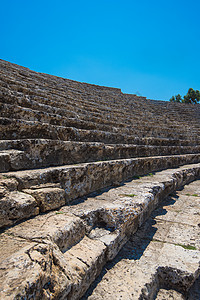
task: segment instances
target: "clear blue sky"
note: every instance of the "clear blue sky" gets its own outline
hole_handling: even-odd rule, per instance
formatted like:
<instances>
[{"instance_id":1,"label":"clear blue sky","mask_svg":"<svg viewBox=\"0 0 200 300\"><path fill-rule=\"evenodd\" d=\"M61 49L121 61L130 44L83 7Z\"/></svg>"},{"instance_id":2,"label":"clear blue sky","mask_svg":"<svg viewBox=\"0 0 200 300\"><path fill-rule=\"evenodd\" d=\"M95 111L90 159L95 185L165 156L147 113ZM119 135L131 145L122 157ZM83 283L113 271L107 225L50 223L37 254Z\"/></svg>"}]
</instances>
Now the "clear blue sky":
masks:
<instances>
[{"instance_id":1,"label":"clear blue sky","mask_svg":"<svg viewBox=\"0 0 200 300\"><path fill-rule=\"evenodd\" d=\"M121 88L123 92L132 93L137 93L152 99L168 100L172 95L179 93L184 95L190 87L200 90L200 1L169 0L163 1L146 0L140 1L118 0L84 1L78 0L74 1L28 0L0 0L1 13L0 22L0 58L27 67L36 71L55 75L79 81Z\"/></svg>"}]
</instances>

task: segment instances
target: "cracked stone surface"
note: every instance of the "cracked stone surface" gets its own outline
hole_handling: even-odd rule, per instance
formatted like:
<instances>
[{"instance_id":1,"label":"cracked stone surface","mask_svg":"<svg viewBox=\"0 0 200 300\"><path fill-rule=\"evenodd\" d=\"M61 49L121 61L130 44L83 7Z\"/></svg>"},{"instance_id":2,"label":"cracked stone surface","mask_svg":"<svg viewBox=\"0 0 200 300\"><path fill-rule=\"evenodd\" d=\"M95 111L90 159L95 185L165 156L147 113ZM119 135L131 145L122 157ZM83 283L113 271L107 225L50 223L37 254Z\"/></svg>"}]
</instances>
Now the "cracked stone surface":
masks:
<instances>
[{"instance_id":1,"label":"cracked stone surface","mask_svg":"<svg viewBox=\"0 0 200 300\"><path fill-rule=\"evenodd\" d=\"M157 300L184 300L184 298L182 294L173 290L160 289L158 292L156 299Z\"/></svg>"},{"instance_id":2,"label":"cracked stone surface","mask_svg":"<svg viewBox=\"0 0 200 300\"><path fill-rule=\"evenodd\" d=\"M136 300L140 293L144 294L150 292L153 296L159 288L167 288L156 284L167 281L171 282L170 288L179 287L178 293L185 293L194 284L198 275L199 257L199 222L198 216L199 181L196 181L185 187L183 191L176 193L144 223L152 211L163 199L167 195L199 175L199 165L189 165L173 170L167 170L125 182L117 187L104 189L100 193L95 192L88 197L82 198L70 206L64 206L59 210L36 216L15 226L5 229L0 236L1 247L0 280L0 299L13 299L17 295L21 297L35 297L35 299L80 299L100 273L104 265L115 257L123 246L122 252L117 257L119 262L111 268L108 274L97 287L90 297L105 298L111 293L112 298L115 289L117 297L132 297L130 293L135 293L132 287L137 286ZM108 285L103 286L104 293L98 291L102 284L108 281ZM184 218L186 209L190 214L190 218ZM131 240L123 247L129 239ZM188 249L188 244L192 249Z\"/></svg>"},{"instance_id":3,"label":"cracked stone surface","mask_svg":"<svg viewBox=\"0 0 200 300\"><path fill-rule=\"evenodd\" d=\"M155 210L150 217L130 239L112 262L106 264L102 272L83 299L156 299L191 299L196 300L200 299L200 287L198 278L200 274L200 192L200 180L188 184L180 191L178 191L166 199L162 206Z\"/></svg>"},{"instance_id":4,"label":"cracked stone surface","mask_svg":"<svg viewBox=\"0 0 200 300\"><path fill-rule=\"evenodd\" d=\"M0 226L11 225L16 221L36 215L39 213L39 209L37 206L37 202L36 202L34 197L25 193L17 191L13 191L1 199L0 200Z\"/></svg>"},{"instance_id":5,"label":"cracked stone surface","mask_svg":"<svg viewBox=\"0 0 200 300\"><path fill-rule=\"evenodd\" d=\"M137 175L142 175L168 168L172 165L176 167L190 163L196 164L200 160L200 155L191 154L185 155L163 156L154 157L104 161L92 163L87 163L38 169L1 173L2 179L0 182L0 227L11 225L19 221L46 211L53 210L71 202L77 198L87 195L90 193L106 187L119 185L122 182ZM197 175L192 170L187 173L187 179L190 175L192 181ZM120 197L119 202L122 203L126 192ZM172 180L169 184L169 190L173 184ZM184 184L184 178L180 177L182 184ZM128 201L127 196L125 201Z\"/></svg>"},{"instance_id":6,"label":"cracked stone surface","mask_svg":"<svg viewBox=\"0 0 200 300\"><path fill-rule=\"evenodd\" d=\"M63 189L57 188L48 187L44 188L40 188L33 190L30 189L24 190L24 192L33 196L36 200L40 208L41 212L43 212L55 209L65 205L65 192Z\"/></svg>"}]
</instances>

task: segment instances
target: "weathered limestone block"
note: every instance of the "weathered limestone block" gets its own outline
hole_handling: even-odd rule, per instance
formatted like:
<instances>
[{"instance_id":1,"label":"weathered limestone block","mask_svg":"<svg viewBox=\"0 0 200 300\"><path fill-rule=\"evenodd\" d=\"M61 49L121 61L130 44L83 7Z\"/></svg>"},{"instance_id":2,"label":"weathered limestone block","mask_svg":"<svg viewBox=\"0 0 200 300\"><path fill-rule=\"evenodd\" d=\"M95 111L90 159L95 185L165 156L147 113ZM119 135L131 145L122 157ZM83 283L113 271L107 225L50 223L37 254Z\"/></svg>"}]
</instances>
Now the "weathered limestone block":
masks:
<instances>
[{"instance_id":1,"label":"weathered limestone block","mask_svg":"<svg viewBox=\"0 0 200 300\"><path fill-rule=\"evenodd\" d=\"M109 161L103 162L87 163L69 166L53 167L42 169L4 173L7 177L12 178L18 182L18 187L16 188L20 191L28 190L27 192L34 196L38 203L37 205L41 208L41 211L51 210L62 206L65 202L69 203L77 198L106 187L114 185L115 186L121 182L135 176L147 174L151 171L157 171L172 165L175 166L189 162L199 161L199 156L190 154L189 155L158 157L154 157ZM166 184L164 189L158 186L163 198L173 189L175 184L177 188L186 181L191 180L198 176L198 168L181 173L177 172L174 179L172 177ZM53 185L56 184L55 190L53 186L46 187L44 186L49 183ZM155 198L154 204L151 204L155 207L157 203ZM154 186L155 193L157 193L156 188ZM53 197L53 193L55 193L56 197ZM147 199L147 203L152 199ZM111 223L115 219L111 218ZM37 188L32 188L33 186L37 186ZM145 213L145 206L144 208L144 215Z\"/></svg>"},{"instance_id":2,"label":"weathered limestone block","mask_svg":"<svg viewBox=\"0 0 200 300\"><path fill-rule=\"evenodd\" d=\"M20 189L25 189L35 185L43 184L49 182L59 182L63 183L63 188L71 187L71 182L75 182L78 188L79 183L87 188L88 180L93 186L93 190L107 186L117 181L119 182L136 175L143 175L151 172L169 168L170 167L177 167L184 164L191 163L197 163L200 159L198 154L185 154L187 155L173 156L149 157L145 158L125 159L121 160L87 163L77 165L56 167L52 167L44 169L24 171L5 173L6 176L15 178L18 180Z\"/></svg>"},{"instance_id":3,"label":"weathered limestone block","mask_svg":"<svg viewBox=\"0 0 200 300\"><path fill-rule=\"evenodd\" d=\"M170 290L160 289L157 295L156 300L162 300L166 299L175 300L183 300L185 299L183 295L180 293L174 290Z\"/></svg>"},{"instance_id":4,"label":"weathered limestone block","mask_svg":"<svg viewBox=\"0 0 200 300\"><path fill-rule=\"evenodd\" d=\"M26 168L26 161L27 161L24 151L16 150L10 149L12 150L7 150L8 153L10 157L10 169L12 170L16 170Z\"/></svg>"},{"instance_id":5,"label":"weathered limestone block","mask_svg":"<svg viewBox=\"0 0 200 300\"><path fill-rule=\"evenodd\" d=\"M22 248L6 260L3 261L0 266L0 299L12 299L16 298L21 299L25 299L29 298L36 299L50 299L53 291L56 295L56 282L54 282L57 274L55 273L54 277L51 281L51 273L54 268L53 263L53 249L52 245L44 244L30 243L30 244ZM6 270L6 277L4 271L2 274L2 270ZM65 282L67 282L68 278L65 278ZM62 274L58 274L58 276L62 276Z\"/></svg>"},{"instance_id":6,"label":"weathered limestone block","mask_svg":"<svg viewBox=\"0 0 200 300\"><path fill-rule=\"evenodd\" d=\"M65 264L64 268L67 275L73 278L72 288L68 296L70 300L71 299L79 299L86 291L88 287L92 282L94 277L95 278L98 276L104 264L106 251L106 247L103 242L96 240L92 240L86 236L82 241L73 247L62 256L64 256Z\"/></svg>"},{"instance_id":7,"label":"weathered limestone block","mask_svg":"<svg viewBox=\"0 0 200 300\"><path fill-rule=\"evenodd\" d=\"M113 232L109 230L107 230L103 228L95 227L87 236L94 240L98 240L104 243L105 246L106 244L106 259L107 261L111 261L118 253L122 247L128 240L128 234L123 233L116 230ZM134 226L129 227L130 233L132 229L135 231L136 231L138 227L138 222L134 223Z\"/></svg>"},{"instance_id":8,"label":"weathered limestone block","mask_svg":"<svg viewBox=\"0 0 200 300\"><path fill-rule=\"evenodd\" d=\"M39 208L35 199L30 195L21 192L15 191L13 191L4 197L0 199L0 225L1 227L9 225L11 225L15 222L19 220L33 216L39 214Z\"/></svg>"},{"instance_id":9,"label":"weathered limestone block","mask_svg":"<svg viewBox=\"0 0 200 300\"><path fill-rule=\"evenodd\" d=\"M43 212L55 209L65 205L65 192L63 189L50 187L48 188L29 189L25 189L24 192L25 193L32 195L35 199L36 200L41 212Z\"/></svg>"},{"instance_id":10,"label":"weathered limestone block","mask_svg":"<svg viewBox=\"0 0 200 300\"><path fill-rule=\"evenodd\" d=\"M16 191L18 187L18 183L16 179L12 178L6 178L6 176L4 176L0 175L0 199L4 197L10 193L8 192Z\"/></svg>"},{"instance_id":11,"label":"weathered limestone block","mask_svg":"<svg viewBox=\"0 0 200 300\"><path fill-rule=\"evenodd\" d=\"M53 215L52 213L51 218L47 218L39 232L38 230L41 225L41 220L36 221L36 225L32 219L34 227L35 235L33 230L29 233L28 228L32 229L31 224L27 220L27 229L20 224L18 229L12 228L8 231L4 237L1 237L1 243L4 239L3 247L1 250L1 254L5 252L4 259L0 264L0 281L1 285L0 292L0 297L15 297L16 293L18 297L33 297L43 299L54 297L58 294L59 299L66 299L63 297L68 295L69 299L77 299L78 295L82 295L86 290L92 281L99 273L104 262L106 245L99 241L94 241L86 237L81 240L81 227L81 220L77 223L78 218L74 217L76 228L71 225L72 216L66 215ZM62 250L64 254L55 246L51 245L51 241L56 242ZM10 254L6 253L7 246L10 250ZM71 237L66 233L71 230ZM79 243L73 246L74 241ZM6 279L3 271L6 270ZM22 240L18 235L24 236ZM24 273L20 277L20 272ZM39 243L35 242L38 238ZM72 249L68 250L69 246ZM67 226L70 225L71 229ZM63 243L64 239L65 245Z\"/></svg>"},{"instance_id":12,"label":"weathered limestone block","mask_svg":"<svg viewBox=\"0 0 200 300\"><path fill-rule=\"evenodd\" d=\"M81 240L85 236L86 230L84 223L82 219L68 212L69 213L55 211L47 214L40 215L35 217L5 231L11 236L18 237L22 237L28 241L43 242L53 242L58 246L61 251L66 251Z\"/></svg>"},{"instance_id":13,"label":"weathered limestone block","mask_svg":"<svg viewBox=\"0 0 200 300\"><path fill-rule=\"evenodd\" d=\"M10 158L9 154L5 151L0 151L0 170L1 172L5 172L10 170Z\"/></svg>"}]
</instances>

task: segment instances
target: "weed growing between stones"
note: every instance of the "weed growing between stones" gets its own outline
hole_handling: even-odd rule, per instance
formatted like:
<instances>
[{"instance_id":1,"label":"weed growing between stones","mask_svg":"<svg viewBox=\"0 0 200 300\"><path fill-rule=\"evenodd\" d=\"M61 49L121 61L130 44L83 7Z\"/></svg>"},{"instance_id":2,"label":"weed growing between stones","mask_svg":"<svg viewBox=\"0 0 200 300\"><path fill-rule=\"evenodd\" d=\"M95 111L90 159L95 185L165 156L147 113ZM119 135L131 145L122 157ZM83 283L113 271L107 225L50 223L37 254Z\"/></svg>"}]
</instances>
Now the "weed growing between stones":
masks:
<instances>
[{"instance_id":1,"label":"weed growing between stones","mask_svg":"<svg viewBox=\"0 0 200 300\"><path fill-rule=\"evenodd\" d=\"M129 197L135 197L137 195L133 194L121 194L118 196Z\"/></svg>"},{"instance_id":2,"label":"weed growing between stones","mask_svg":"<svg viewBox=\"0 0 200 300\"><path fill-rule=\"evenodd\" d=\"M194 246L188 245L176 244L174 245L180 246L185 249L190 250L196 250L198 249Z\"/></svg>"},{"instance_id":3,"label":"weed growing between stones","mask_svg":"<svg viewBox=\"0 0 200 300\"><path fill-rule=\"evenodd\" d=\"M161 241L156 239L153 239L152 242L159 242L164 244L168 244L166 243L171 244L172 244L176 246L179 246L185 249L190 250L196 250L198 249L194 246L190 245L186 245L175 243L165 241Z\"/></svg>"}]
</instances>

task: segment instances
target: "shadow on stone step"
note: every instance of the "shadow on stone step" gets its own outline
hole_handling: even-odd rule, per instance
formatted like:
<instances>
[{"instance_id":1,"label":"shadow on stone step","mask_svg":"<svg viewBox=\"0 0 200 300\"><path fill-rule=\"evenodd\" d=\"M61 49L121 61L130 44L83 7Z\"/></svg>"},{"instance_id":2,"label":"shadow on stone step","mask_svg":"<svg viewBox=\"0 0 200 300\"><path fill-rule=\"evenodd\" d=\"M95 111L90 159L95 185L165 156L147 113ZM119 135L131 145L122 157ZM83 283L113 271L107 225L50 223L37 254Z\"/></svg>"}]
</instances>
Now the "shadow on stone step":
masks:
<instances>
[{"instance_id":1,"label":"shadow on stone step","mask_svg":"<svg viewBox=\"0 0 200 300\"><path fill-rule=\"evenodd\" d=\"M157 223L154 218L159 216L164 215L168 212L164 207L173 205L176 202L174 198L178 199L177 193L173 193L173 198L170 196L163 201L161 206L154 210L148 220L139 228L137 232L132 235L127 243L123 247L113 261L107 263L100 274L90 287L86 293L80 300L86 300L91 294L92 296L93 291L96 287L101 281L108 270L112 269L118 262L124 259L129 260L139 260L143 254L145 250L153 239L154 236L157 231L156 225Z\"/></svg>"},{"instance_id":2,"label":"shadow on stone step","mask_svg":"<svg viewBox=\"0 0 200 300\"><path fill-rule=\"evenodd\" d=\"M200 275L195 281L194 283L189 290L188 293L186 300L192 300L196 299L199 300L200 298Z\"/></svg>"}]
</instances>

